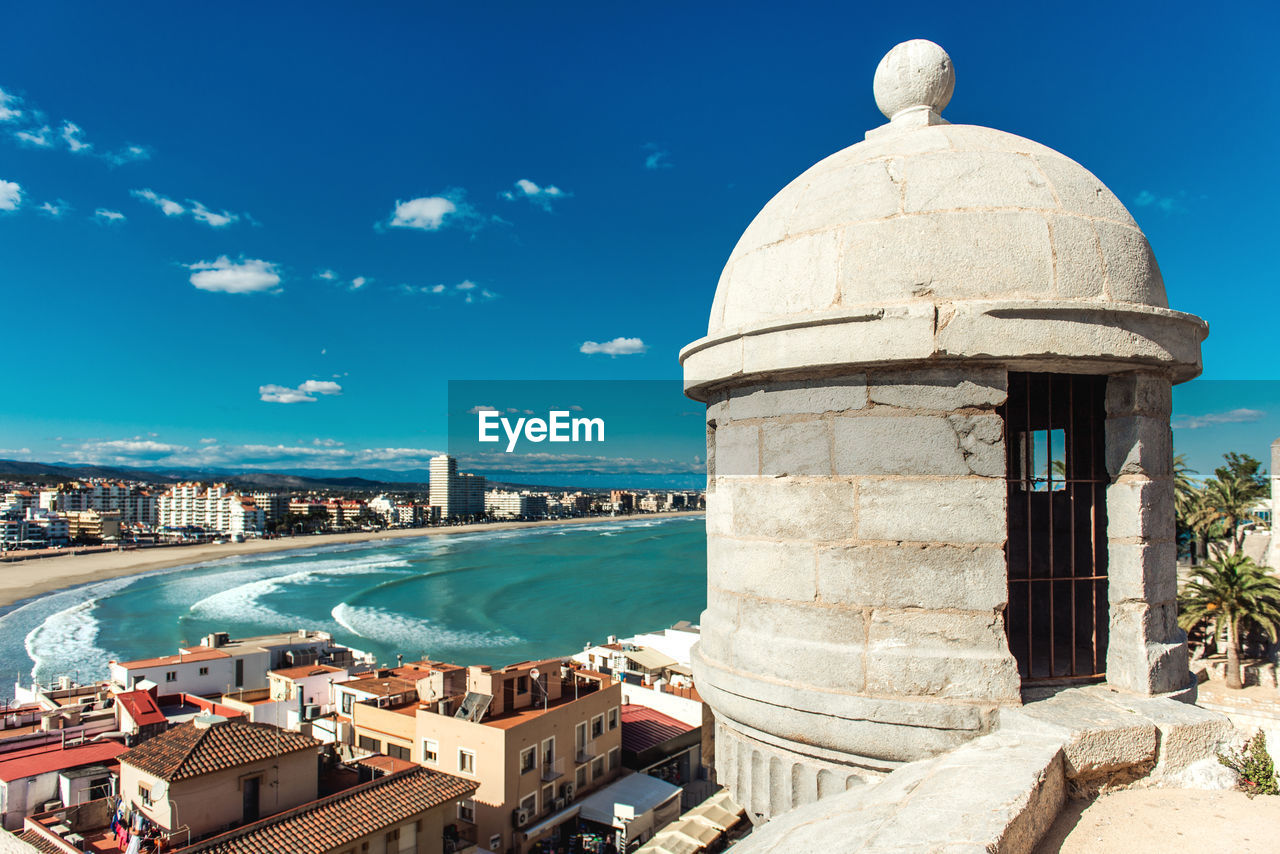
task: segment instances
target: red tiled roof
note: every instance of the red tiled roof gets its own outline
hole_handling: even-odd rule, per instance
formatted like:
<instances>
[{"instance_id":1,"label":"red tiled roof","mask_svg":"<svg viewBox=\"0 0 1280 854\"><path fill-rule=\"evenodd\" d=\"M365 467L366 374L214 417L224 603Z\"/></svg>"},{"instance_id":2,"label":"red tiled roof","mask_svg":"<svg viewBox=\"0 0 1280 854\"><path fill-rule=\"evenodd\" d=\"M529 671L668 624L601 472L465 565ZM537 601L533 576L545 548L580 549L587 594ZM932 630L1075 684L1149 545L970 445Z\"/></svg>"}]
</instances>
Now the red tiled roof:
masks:
<instances>
[{"instance_id":1,"label":"red tiled roof","mask_svg":"<svg viewBox=\"0 0 1280 854\"><path fill-rule=\"evenodd\" d=\"M385 774L389 774L416 767L415 763L387 755L376 754L357 760L357 763L381 771Z\"/></svg>"},{"instance_id":2,"label":"red tiled roof","mask_svg":"<svg viewBox=\"0 0 1280 854\"><path fill-rule=\"evenodd\" d=\"M679 736L692 730L694 727L650 708L634 704L626 704L621 707L621 742L623 750L633 753L640 753Z\"/></svg>"},{"instance_id":3,"label":"red tiled roof","mask_svg":"<svg viewBox=\"0 0 1280 854\"><path fill-rule=\"evenodd\" d=\"M63 748L59 745L50 745L9 753L0 758L0 781L6 782L40 774L107 762L122 754L126 749L122 744L112 741L103 741Z\"/></svg>"},{"instance_id":4,"label":"red tiled roof","mask_svg":"<svg viewBox=\"0 0 1280 854\"><path fill-rule=\"evenodd\" d=\"M166 718L160 710L151 694L146 691L137 690L116 694L116 701L120 703L138 726L146 726L165 722Z\"/></svg>"},{"instance_id":5,"label":"red tiled roof","mask_svg":"<svg viewBox=\"0 0 1280 854\"><path fill-rule=\"evenodd\" d=\"M41 854L64 854L65 849L59 846L37 831L27 830L21 833L15 833L16 838Z\"/></svg>"},{"instance_id":6,"label":"red tiled roof","mask_svg":"<svg viewBox=\"0 0 1280 854\"><path fill-rule=\"evenodd\" d=\"M289 852L293 854L322 854L409 819L433 808L468 797L478 788L478 783L419 767L415 767L370 782L199 843L183 850L187 854L261 854L265 852Z\"/></svg>"},{"instance_id":7,"label":"red tiled roof","mask_svg":"<svg viewBox=\"0 0 1280 854\"><path fill-rule=\"evenodd\" d=\"M128 669L133 669L207 660L219 658L230 658L229 654L215 649L204 650L180 653L174 655L116 663Z\"/></svg>"},{"instance_id":8,"label":"red tiled roof","mask_svg":"<svg viewBox=\"0 0 1280 854\"><path fill-rule=\"evenodd\" d=\"M317 747L320 742L308 736L264 724L257 724L236 720L229 720L204 727L190 722L174 727L120 755L118 760L165 780L172 782Z\"/></svg>"}]
</instances>

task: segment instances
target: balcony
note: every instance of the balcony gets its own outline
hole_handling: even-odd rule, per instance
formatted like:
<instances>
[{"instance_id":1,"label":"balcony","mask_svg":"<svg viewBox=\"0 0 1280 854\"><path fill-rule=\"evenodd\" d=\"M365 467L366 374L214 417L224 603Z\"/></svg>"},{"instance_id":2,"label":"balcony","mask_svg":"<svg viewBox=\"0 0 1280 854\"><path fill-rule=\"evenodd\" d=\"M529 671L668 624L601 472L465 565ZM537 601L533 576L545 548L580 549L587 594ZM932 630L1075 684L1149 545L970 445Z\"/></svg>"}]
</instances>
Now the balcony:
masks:
<instances>
[{"instance_id":1,"label":"balcony","mask_svg":"<svg viewBox=\"0 0 1280 854\"><path fill-rule=\"evenodd\" d=\"M565 761L563 757L559 757L549 761L544 758L542 769L541 778L543 782L548 782L559 778L565 774Z\"/></svg>"},{"instance_id":2,"label":"balcony","mask_svg":"<svg viewBox=\"0 0 1280 854\"><path fill-rule=\"evenodd\" d=\"M596 740L592 739L578 745L577 744L575 760L577 764L583 764L590 761L600 754L597 751L597 745Z\"/></svg>"},{"instance_id":3,"label":"balcony","mask_svg":"<svg viewBox=\"0 0 1280 854\"><path fill-rule=\"evenodd\" d=\"M444 854L463 854L472 850L478 845L478 833L476 825L467 821L459 819L456 823L445 825L443 839L443 848Z\"/></svg>"}]
</instances>

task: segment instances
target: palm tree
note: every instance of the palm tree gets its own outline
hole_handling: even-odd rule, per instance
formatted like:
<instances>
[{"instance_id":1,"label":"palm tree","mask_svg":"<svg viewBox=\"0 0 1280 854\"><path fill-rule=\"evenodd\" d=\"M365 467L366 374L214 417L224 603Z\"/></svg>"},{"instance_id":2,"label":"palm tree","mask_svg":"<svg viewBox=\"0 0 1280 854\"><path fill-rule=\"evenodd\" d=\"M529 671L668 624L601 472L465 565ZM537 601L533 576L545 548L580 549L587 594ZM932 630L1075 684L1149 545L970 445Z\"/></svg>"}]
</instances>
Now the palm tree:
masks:
<instances>
[{"instance_id":1,"label":"palm tree","mask_svg":"<svg viewBox=\"0 0 1280 854\"><path fill-rule=\"evenodd\" d=\"M1196 563L1198 531L1191 521L1192 512L1198 501L1201 490L1191 477L1196 471L1189 468L1184 455L1178 454L1173 457L1173 477L1175 496L1175 512L1176 524L1179 529L1187 531L1190 535L1189 541L1190 562L1193 567Z\"/></svg>"},{"instance_id":2,"label":"palm tree","mask_svg":"<svg viewBox=\"0 0 1280 854\"><path fill-rule=\"evenodd\" d=\"M1214 519L1223 523L1226 537L1230 540L1233 554L1237 554L1241 551L1244 535L1241 524L1251 517L1253 509L1264 496L1264 491L1256 481L1248 478L1232 476L1222 477L1220 476L1208 482L1205 487L1205 501Z\"/></svg>"},{"instance_id":3,"label":"palm tree","mask_svg":"<svg viewBox=\"0 0 1280 854\"><path fill-rule=\"evenodd\" d=\"M1274 642L1280 634L1280 582L1250 558L1237 552L1228 554L1219 550L1185 585L1179 598L1179 626L1189 630L1204 624L1210 624L1215 637L1225 633L1227 652L1226 686L1235 690L1243 687L1240 670L1240 657L1243 632L1254 625L1266 632Z\"/></svg>"}]
</instances>

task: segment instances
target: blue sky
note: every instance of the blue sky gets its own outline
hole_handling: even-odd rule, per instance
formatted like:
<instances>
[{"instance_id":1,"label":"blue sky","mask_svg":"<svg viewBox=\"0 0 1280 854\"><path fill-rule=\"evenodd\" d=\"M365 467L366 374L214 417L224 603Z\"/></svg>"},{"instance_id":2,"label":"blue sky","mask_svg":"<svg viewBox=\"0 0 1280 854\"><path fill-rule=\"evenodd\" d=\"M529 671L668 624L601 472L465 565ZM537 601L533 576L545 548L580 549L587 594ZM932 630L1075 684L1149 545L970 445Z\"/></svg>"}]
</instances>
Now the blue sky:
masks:
<instances>
[{"instance_id":1,"label":"blue sky","mask_svg":"<svg viewBox=\"0 0 1280 854\"><path fill-rule=\"evenodd\" d=\"M930 37L951 52L958 80L948 119L1002 128L1049 144L1092 169L1130 208L1157 250L1172 306L1207 318L1206 379L1280 380L1268 347L1277 306L1274 245L1277 123L1271 41L1280 21L1274 4L1237 4L1214 11L1188 4L987 5L914 3L897 9L846 3L633 5L588 3L386 4L371 12L350 4L77 4L46 2L8 8L0 78L0 244L0 322L8 348L8 391L0 408L0 455L35 459L323 468L413 468L446 443L447 380L678 379L677 349L702 334L718 274L741 230L776 191L809 165L882 123L869 85L877 60L898 40ZM1259 457L1275 434L1261 415L1243 442ZM1225 411L1265 407L1208 396Z\"/></svg>"}]
</instances>

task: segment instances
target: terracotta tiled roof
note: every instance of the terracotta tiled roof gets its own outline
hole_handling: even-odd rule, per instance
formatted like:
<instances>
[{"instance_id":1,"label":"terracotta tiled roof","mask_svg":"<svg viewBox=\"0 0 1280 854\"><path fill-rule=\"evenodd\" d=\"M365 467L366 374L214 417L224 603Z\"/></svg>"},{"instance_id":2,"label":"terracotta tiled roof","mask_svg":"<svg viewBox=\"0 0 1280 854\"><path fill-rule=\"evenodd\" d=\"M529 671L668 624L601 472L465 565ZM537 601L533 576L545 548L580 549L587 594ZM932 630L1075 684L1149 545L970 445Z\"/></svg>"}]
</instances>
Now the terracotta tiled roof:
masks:
<instances>
[{"instance_id":1,"label":"terracotta tiled roof","mask_svg":"<svg viewBox=\"0 0 1280 854\"><path fill-rule=\"evenodd\" d=\"M146 726L165 722L166 718L157 705L155 700L148 691L138 690L116 694L116 701L123 707L138 726Z\"/></svg>"},{"instance_id":2,"label":"terracotta tiled roof","mask_svg":"<svg viewBox=\"0 0 1280 854\"><path fill-rule=\"evenodd\" d=\"M288 851L292 854L321 854L409 819L435 807L472 796L479 783L416 767L350 789L202 842L183 850L185 854L263 854Z\"/></svg>"},{"instance_id":3,"label":"terracotta tiled roof","mask_svg":"<svg viewBox=\"0 0 1280 854\"><path fill-rule=\"evenodd\" d=\"M36 831L32 830L27 830L19 834L15 834L17 839L26 844L36 851L42 854L64 854L65 850Z\"/></svg>"},{"instance_id":4,"label":"terracotta tiled roof","mask_svg":"<svg viewBox=\"0 0 1280 854\"><path fill-rule=\"evenodd\" d=\"M624 750L633 753L640 753L693 730L691 726L662 713L646 707L634 704L626 704L621 707L621 743Z\"/></svg>"},{"instance_id":5,"label":"terracotta tiled roof","mask_svg":"<svg viewBox=\"0 0 1280 854\"><path fill-rule=\"evenodd\" d=\"M204 727L191 722L174 727L118 756L121 762L170 782L189 778L303 750L315 748L321 743L308 736L266 725L231 720Z\"/></svg>"}]
</instances>

